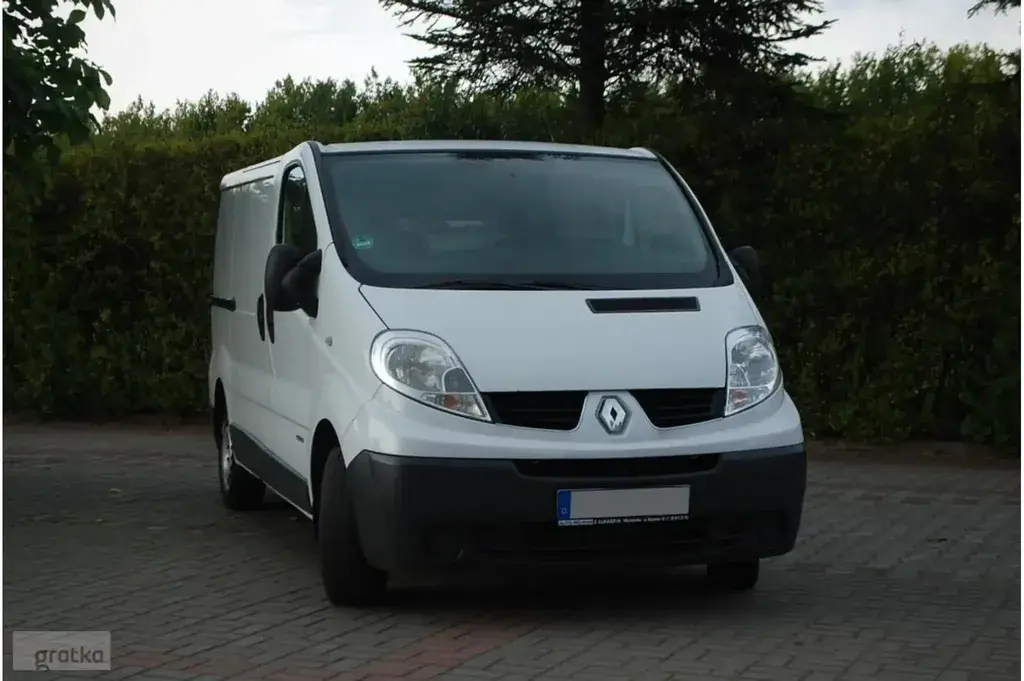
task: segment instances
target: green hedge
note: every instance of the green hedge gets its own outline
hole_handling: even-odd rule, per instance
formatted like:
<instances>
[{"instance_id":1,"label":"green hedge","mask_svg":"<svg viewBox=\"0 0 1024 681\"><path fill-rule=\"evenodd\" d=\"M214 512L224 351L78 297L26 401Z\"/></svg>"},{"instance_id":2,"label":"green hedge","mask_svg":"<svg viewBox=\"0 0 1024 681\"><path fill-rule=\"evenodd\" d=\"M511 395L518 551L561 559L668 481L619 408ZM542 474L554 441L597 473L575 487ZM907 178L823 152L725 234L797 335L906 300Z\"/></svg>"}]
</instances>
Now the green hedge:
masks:
<instances>
[{"instance_id":1,"label":"green hedge","mask_svg":"<svg viewBox=\"0 0 1024 681\"><path fill-rule=\"evenodd\" d=\"M209 134L184 133L143 121L127 132L111 132L65 156L45 194L32 201L5 177L5 398L7 408L75 418L138 413L189 414L205 409L211 263L219 178L226 172L283 152L304 139L516 138L651 146L665 154L693 184L727 246L748 243L761 250L770 284L761 304L782 353L787 384L812 434L862 439L962 439L993 443L1017 442L1020 430L1020 114L1019 85L999 81L999 58L983 50L928 51L910 49L805 80L807 95L831 115L750 113L732 105L655 94L615 110L601 139L585 139L575 131L571 105L552 93L524 93L510 100L462 96L449 86L383 87L364 93L356 114L340 127L316 121Z\"/></svg>"}]
</instances>

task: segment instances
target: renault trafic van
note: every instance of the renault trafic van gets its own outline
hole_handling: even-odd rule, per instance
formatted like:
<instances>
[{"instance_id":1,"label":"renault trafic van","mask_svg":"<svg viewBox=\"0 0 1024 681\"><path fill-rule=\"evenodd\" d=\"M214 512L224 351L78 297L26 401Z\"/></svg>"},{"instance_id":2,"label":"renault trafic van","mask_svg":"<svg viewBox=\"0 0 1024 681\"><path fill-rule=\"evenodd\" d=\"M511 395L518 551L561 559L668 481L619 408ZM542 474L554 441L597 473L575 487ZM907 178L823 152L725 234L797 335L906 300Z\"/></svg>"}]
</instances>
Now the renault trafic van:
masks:
<instances>
[{"instance_id":1,"label":"renault trafic van","mask_svg":"<svg viewBox=\"0 0 1024 681\"><path fill-rule=\"evenodd\" d=\"M759 577L759 559L789 553L798 535L807 478L804 440L799 412L785 391L774 342L752 299L759 278L756 252L746 247L726 253L693 193L671 164L653 151L504 141L407 141L326 145L306 142L280 157L223 177L215 239L209 391L223 502L231 510L255 509L269 488L311 520L319 541L324 589L332 604L365 605L381 595L395 572L522 565L705 566L709 579L724 588L751 589Z\"/></svg>"}]
</instances>

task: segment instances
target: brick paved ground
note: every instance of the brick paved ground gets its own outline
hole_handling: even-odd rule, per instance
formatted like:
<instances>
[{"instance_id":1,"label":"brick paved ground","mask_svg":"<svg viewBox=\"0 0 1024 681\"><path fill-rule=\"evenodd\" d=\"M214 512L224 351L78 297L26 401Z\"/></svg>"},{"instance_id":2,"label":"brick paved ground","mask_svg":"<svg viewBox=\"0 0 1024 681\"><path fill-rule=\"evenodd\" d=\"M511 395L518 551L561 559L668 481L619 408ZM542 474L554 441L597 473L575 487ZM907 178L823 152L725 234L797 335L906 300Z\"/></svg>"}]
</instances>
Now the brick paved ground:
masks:
<instances>
[{"instance_id":1,"label":"brick paved ground","mask_svg":"<svg viewBox=\"0 0 1024 681\"><path fill-rule=\"evenodd\" d=\"M402 590L388 606L362 612L329 608L321 592L311 527L280 504L254 514L229 515L218 503L213 445L206 433L150 434L138 430L38 429L21 425L4 429L4 630L113 630L113 670L103 678L312 681L331 678L420 681L561 680L653 681L715 679L762 681L991 681L1020 679L1020 469L986 470L813 462L803 531L795 553L766 563L758 590L746 595L708 595L698 571L649 581L597 576L567 584L544 577L523 578L512 584L443 584Z\"/></svg>"}]
</instances>

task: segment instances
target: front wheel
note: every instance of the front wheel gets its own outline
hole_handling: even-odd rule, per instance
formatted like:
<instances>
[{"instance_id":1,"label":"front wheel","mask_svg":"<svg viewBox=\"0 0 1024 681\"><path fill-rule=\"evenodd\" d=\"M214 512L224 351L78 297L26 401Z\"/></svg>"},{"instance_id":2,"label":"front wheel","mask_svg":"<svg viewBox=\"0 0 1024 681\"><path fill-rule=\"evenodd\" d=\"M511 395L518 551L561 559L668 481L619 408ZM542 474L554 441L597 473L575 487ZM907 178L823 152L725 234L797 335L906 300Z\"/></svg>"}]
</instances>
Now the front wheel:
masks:
<instances>
[{"instance_id":1,"label":"front wheel","mask_svg":"<svg viewBox=\"0 0 1024 681\"><path fill-rule=\"evenodd\" d=\"M229 509L239 511L256 509L261 506L265 495L265 484L236 463L228 418L224 418L218 443L219 455L218 476L222 502Z\"/></svg>"},{"instance_id":2,"label":"front wheel","mask_svg":"<svg viewBox=\"0 0 1024 681\"><path fill-rule=\"evenodd\" d=\"M322 476L319 507L317 517L317 534L320 546L322 579L328 599L334 606L361 606L373 604L384 596L387 586L387 574L369 565L361 547L353 504L346 486L346 469L340 448L336 447L329 454Z\"/></svg>"},{"instance_id":3,"label":"front wheel","mask_svg":"<svg viewBox=\"0 0 1024 681\"><path fill-rule=\"evenodd\" d=\"M707 577L714 586L733 591L748 591L755 587L759 578L759 560L755 560L707 565Z\"/></svg>"}]
</instances>

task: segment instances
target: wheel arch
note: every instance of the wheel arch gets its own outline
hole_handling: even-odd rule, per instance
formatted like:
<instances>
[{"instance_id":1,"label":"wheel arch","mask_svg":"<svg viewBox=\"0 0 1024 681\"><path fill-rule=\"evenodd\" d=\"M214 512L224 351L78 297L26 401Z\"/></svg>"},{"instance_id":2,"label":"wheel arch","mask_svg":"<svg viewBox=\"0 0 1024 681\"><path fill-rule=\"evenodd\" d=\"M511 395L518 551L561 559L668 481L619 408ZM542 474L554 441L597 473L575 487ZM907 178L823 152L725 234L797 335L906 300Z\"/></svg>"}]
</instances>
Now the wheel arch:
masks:
<instances>
[{"instance_id":1,"label":"wheel arch","mask_svg":"<svg viewBox=\"0 0 1024 681\"><path fill-rule=\"evenodd\" d=\"M323 473L330 452L336 447L340 446L340 439L334 426L329 419L323 418L317 424L314 431L310 448L310 476L309 483L313 514L315 519L318 513L320 490Z\"/></svg>"},{"instance_id":2,"label":"wheel arch","mask_svg":"<svg viewBox=\"0 0 1024 681\"><path fill-rule=\"evenodd\" d=\"M213 431L213 435L218 448L220 447L222 434L222 426L223 422L227 417L227 404L225 392L220 378L218 378L215 383L213 408L211 416L211 424Z\"/></svg>"}]
</instances>

